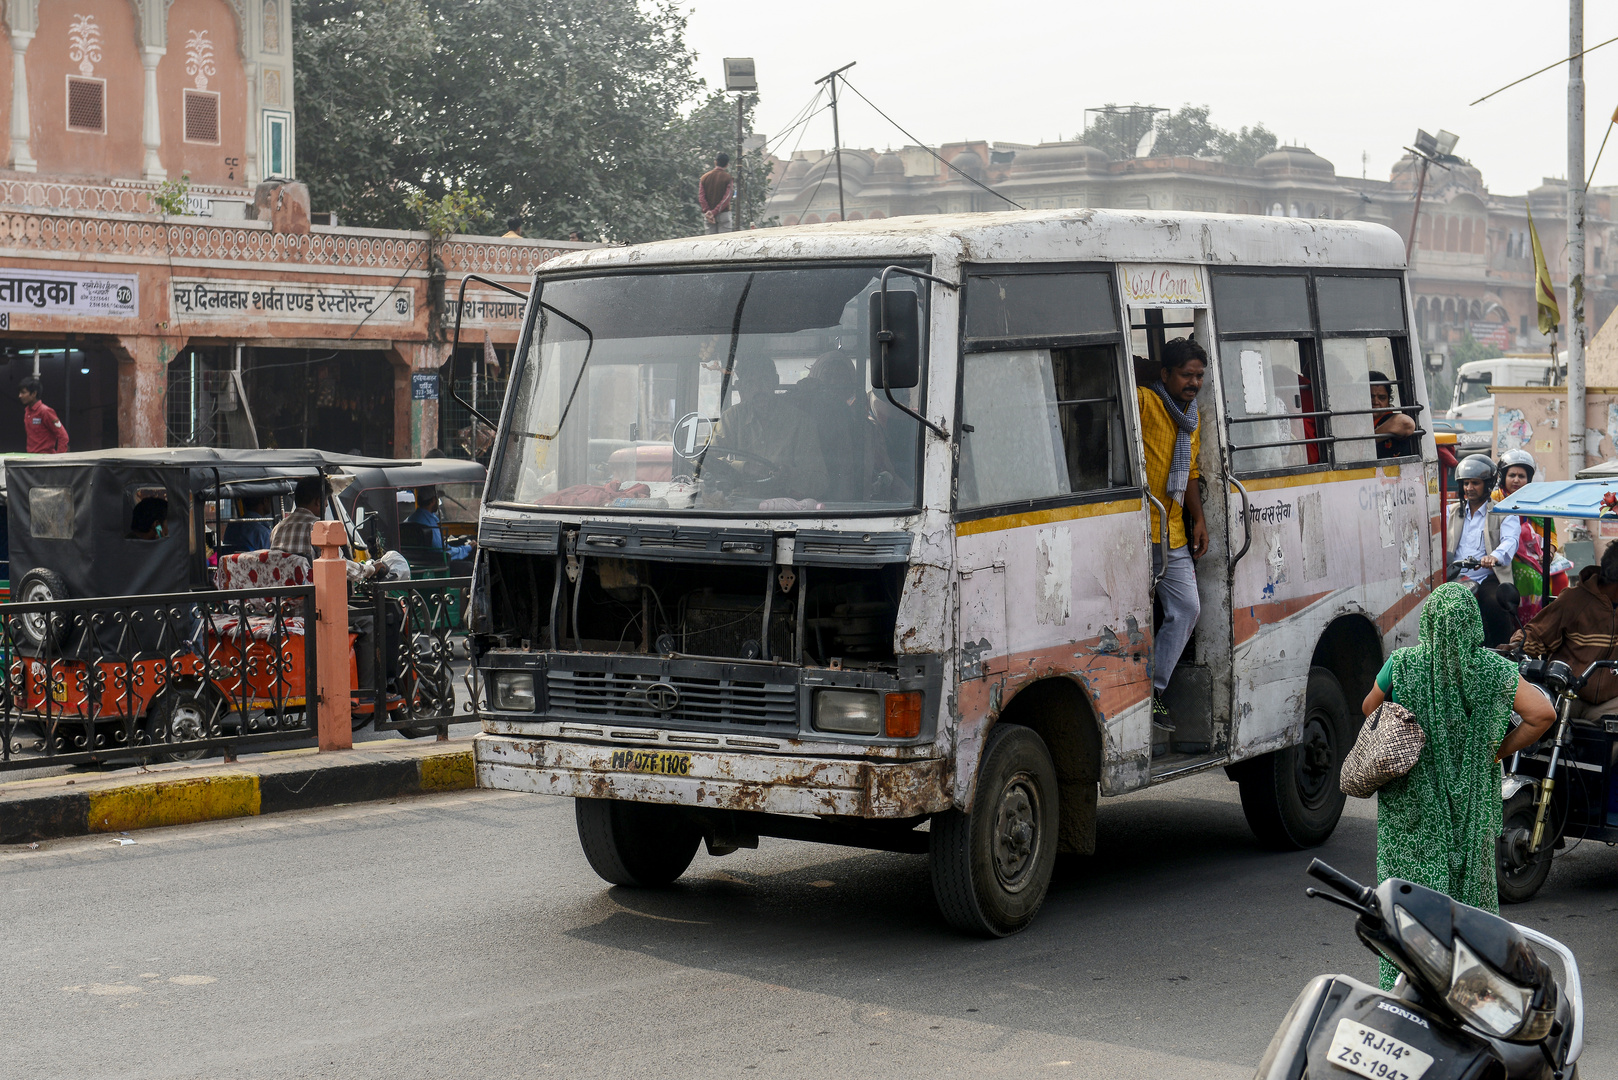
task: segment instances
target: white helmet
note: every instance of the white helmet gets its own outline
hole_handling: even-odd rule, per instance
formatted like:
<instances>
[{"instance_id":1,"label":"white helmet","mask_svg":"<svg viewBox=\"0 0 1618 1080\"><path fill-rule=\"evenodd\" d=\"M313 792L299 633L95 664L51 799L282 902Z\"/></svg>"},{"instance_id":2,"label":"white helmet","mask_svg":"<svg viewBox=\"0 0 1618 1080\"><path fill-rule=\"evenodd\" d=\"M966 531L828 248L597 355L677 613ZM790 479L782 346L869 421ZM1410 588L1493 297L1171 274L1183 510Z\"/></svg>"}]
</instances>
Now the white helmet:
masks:
<instances>
[{"instance_id":1,"label":"white helmet","mask_svg":"<svg viewBox=\"0 0 1618 1080\"><path fill-rule=\"evenodd\" d=\"M1523 448L1517 448L1506 452L1499 457L1498 468L1500 476L1503 480L1506 472L1511 467L1516 466L1526 468L1529 483L1534 480L1537 470L1537 464L1532 454Z\"/></svg>"}]
</instances>

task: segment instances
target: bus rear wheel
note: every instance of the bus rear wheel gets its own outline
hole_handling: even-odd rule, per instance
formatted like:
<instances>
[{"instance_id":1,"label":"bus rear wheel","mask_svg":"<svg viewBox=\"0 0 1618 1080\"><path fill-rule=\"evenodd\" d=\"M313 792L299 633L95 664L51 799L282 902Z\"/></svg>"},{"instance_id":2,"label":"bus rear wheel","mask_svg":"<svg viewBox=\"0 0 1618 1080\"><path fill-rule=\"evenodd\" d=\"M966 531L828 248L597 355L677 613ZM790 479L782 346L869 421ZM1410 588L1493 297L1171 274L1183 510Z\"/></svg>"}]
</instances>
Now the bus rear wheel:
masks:
<instances>
[{"instance_id":1,"label":"bus rear wheel","mask_svg":"<svg viewBox=\"0 0 1618 1080\"><path fill-rule=\"evenodd\" d=\"M1264 846L1280 850L1296 850L1316 846L1328 839L1336 827L1347 799L1338 787L1342 762L1352 745L1356 730L1344 692L1334 674L1326 668L1312 667L1307 682L1303 736L1298 744L1233 766L1230 773L1239 782L1243 810L1252 831Z\"/></svg>"},{"instance_id":2,"label":"bus rear wheel","mask_svg":"<svg viewBox=\"0 0 1618 1080\"><path fill-rule=\"evenodd\" d=\"M670 884L690 866L701 838L699 829L674 807L614 800L577 798L575 802L577 831L584 854L597 875L611 884L652 889Z\"/></svg>"},{"instance_id":3,"label":"bus rear wheel","mask_svg":"<svg viewBox=\"0 0 1618 1080\"><path fill-rule=\"evenodd\" d=\"M1059 822L1056 772L1048 749L1039 735L1029 728L1005 723L990 732L984 751L971 814L952 809L932 817L930 828L930 865L936 901L947 922L961 932L986 937L1003 937L1023 930L1032 920L1046 895L1055 861Z\"/></svg>"}]
</instances>

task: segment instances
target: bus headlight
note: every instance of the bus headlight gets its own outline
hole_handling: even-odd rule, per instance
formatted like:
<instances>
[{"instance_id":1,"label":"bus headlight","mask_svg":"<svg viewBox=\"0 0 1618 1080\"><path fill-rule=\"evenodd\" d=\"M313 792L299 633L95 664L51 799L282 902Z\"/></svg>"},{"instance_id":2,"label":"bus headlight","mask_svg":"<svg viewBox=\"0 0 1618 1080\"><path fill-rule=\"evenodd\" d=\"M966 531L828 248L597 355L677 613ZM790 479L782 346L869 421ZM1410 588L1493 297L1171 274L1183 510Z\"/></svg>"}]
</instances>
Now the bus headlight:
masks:
<instances>
[{"instance_id":1,"label":"bus headlight","mask_svg":"<svg viewBox=\"0 0 1618 1080\"><path fill-rule=\"evenodd\" d=\"M879 735L884 717L883 696L876 691L858 690L824 689L815 694L813 726L816 730L848 734L867 735Z\"/></svg>"},{"instance_id":2,"label":"bus headlight","mask_svg":"<svg viewBox=\"0 0 1618 1080\"><path fill-rule=\"evenodd\" d=\"M504 671L495 674L493 681L493 704L496 709L514 711L523 711L532 712L536 704L535 685L532 673L526 672Z\"/></svg>"}]
</instances>

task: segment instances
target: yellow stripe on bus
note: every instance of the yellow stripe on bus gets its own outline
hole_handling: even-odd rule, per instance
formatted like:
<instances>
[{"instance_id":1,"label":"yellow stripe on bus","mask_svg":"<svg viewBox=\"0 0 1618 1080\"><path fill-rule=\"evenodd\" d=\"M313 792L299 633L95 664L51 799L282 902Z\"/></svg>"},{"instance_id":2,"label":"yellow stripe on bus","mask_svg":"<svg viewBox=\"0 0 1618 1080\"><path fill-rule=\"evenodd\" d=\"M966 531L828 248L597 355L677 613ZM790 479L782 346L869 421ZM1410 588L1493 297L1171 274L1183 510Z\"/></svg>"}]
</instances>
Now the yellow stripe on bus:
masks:
<instances>
[{"instance_id":1,"label":"yellow stripe on bus","mask_svg":"<svg viewBox=\"0 0 1618 1080\"><path fill-rule=\"evenodd\" d=\"M1313 472L1243 481L1250 493L1258 491L1307 486L1376 478L1377 467ZM1397 477L1397 466L1390 466L1387 473L1391 477ZM1238 493L1232 484L1231 494Z\"/></svg>"},{"instance_id":2,"label":"yellow stripe on bus","mask_svg":"<svg viewBox=\"0 0 1618 1080\"><path fill-rule=\"evenodd\" d=\"M1142 511L1142 502L1138 499L1083 504L980 519L956 523L956 535L960 537L1083 518Z\"/></svg>"}]
</instances>

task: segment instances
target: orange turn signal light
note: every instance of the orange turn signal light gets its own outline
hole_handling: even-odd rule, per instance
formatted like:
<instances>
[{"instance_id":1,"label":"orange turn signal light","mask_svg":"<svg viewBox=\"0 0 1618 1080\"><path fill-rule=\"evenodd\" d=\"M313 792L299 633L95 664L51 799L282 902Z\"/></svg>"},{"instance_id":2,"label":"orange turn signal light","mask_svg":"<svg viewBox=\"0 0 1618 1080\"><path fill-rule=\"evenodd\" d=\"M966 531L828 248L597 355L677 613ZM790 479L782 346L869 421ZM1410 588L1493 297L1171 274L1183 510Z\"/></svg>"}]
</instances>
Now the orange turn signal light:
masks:
<instances>
[{"instance_id":1,"label":"orange turn signal light","mask_svg":"<svg viewBox=\"0 0 1618 1080\"><path fill-rule=\"evenodd\" d=\"M888 693L885 700L885 735L891 738L912 738L919 735L921 728L922 695L920 691Z\"/></svg>"}]
</instances>

